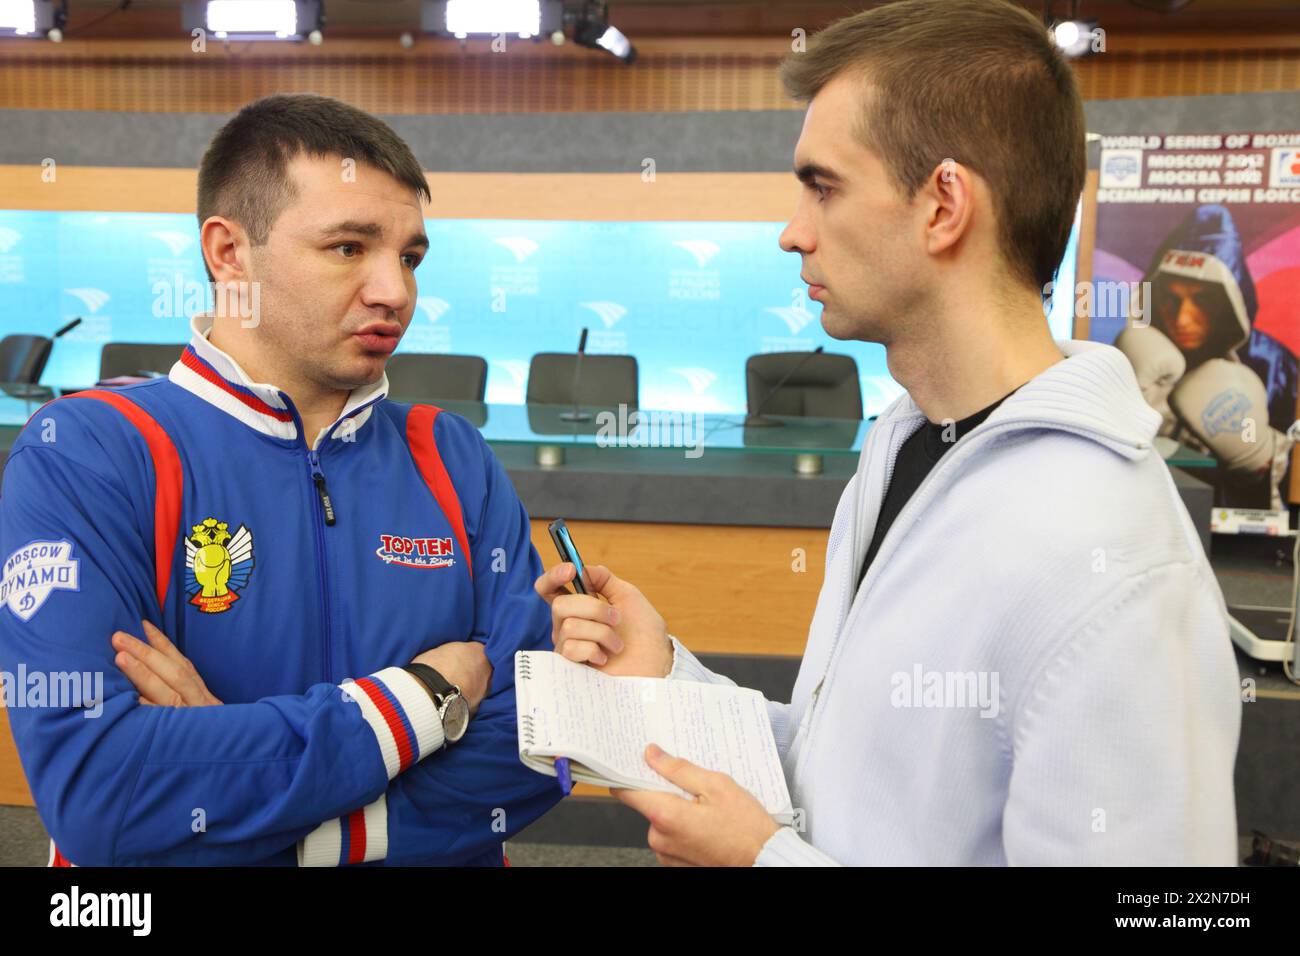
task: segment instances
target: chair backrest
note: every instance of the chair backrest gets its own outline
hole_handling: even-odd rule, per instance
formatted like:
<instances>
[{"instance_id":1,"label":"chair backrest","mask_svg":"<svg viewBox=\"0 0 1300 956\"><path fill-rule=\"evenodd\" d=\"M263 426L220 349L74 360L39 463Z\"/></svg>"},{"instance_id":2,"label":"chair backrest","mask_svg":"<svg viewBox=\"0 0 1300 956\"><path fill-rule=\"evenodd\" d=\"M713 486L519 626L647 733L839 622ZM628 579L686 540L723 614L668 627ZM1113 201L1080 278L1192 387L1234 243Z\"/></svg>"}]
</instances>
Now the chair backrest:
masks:
<instances>
[{"instance_id":1,"label":"chair backrest","mask_svg":"<svg viewBox=\"0 0 1300 956\"><path fill-rule=\"evenodd\" d=\"M44 336L24 334L13 334L0 339L0 382L11 383L34 383L38 382L50 355L52 340Z\"/></svg>"},{"instance_id":2,"label":"chair backrest","mask_svg":"<svg viewBox=\"0 0 1300 956\"><path fill-rule=\"evenodd\" d=\"M483 357L469 355L403 353L394 355L387 361L386 372L389 382L389 397L402 402L451 401L482 401L485 395L487 363Z\"/></svg>"},{"instance_id":3,"label":"chair backrest","mask_svg":"<svg viewBox=\"0 0 1300 956\"><path fill-rule=\"evenodd\" d=\"M633 356L583 353L580 373L577 378L575 399L575 372L577 368L578 353L537 353L531 360L526 390L527 404L579 405L594 408L616 408L622 404L635 409L638 404L638 363Z\"/></svg>"},{"instance_id":4,"label":"chair backrest","mask_svg":"<svg viewBox=\"0 0 1300 956\"><path fill-rule=\"evenodd\" d=\"M167 374L183 352L186 344L126 343L106 343L101 350L100 380L124 376L133 376L145 371Z\"/></svg>"},{"instance_id":5,"label":"chair backrest","mask_svg":"<svg viewBox=\"0 0 1300 956\"><path fill-rule=\"evenodd\" d=\"M799 352L752 354L746 364L747 405L749 413L769 415L823 418L861 419L863 410L857 364L851 356L838 354ZM773 393L772 389L779 383L780 387ZM788 373L789 379L781 383Z\"/></svg>"}]
</instances>

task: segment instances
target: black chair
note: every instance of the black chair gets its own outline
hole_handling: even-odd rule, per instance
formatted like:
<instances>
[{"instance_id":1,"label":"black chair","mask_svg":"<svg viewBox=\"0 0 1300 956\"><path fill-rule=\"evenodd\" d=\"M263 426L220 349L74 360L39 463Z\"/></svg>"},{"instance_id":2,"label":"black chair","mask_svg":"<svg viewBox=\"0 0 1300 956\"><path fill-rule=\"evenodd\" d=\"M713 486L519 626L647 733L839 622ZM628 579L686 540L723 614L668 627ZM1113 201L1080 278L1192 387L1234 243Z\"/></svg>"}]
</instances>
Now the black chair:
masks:
<instances>
[{"instance_id":1,"label":"black chair","mask_svg":"<svg viewBox=\"0 0 1300 956\"><path fill-rule=\"evenodd\" d=\"M576 396L575 391L575 374L579 353L537 353L531 360L526 389L526 404L578 405L590 408L614 409L623 404L634 410L638 404L638 363L632 356L583 353L580 374L576 375Z\"/></svg>"},{"instance_id":2,"label":"black chair","mask_svg":"<svg viewBox=\"0 0 1300 956\"><path fill-rule=\"evenodd\" d=\"M0 339L0 382L11 383L33 384L38 382L49 358L52 346L52 339L40 335L13 334Z\"/></svg>"},{"instance_id":3,"label":"black chair","mask_svg":"<svg viewBox=\"0 0 1300 956\"><path fill-rule=\"evenodd\" d=\"M99 380L128 376L137 376L144 372L153 372L166 375L184 350L186 344L118 343L108 343L102 347Z\"/></svg>"},{"instance_id":4,"label":"black chair","mask_svg":"<svg viewBox=\"0 0 1300 956\"><path fill-rule=\"evenodd\" d=\"M861 420L863 413L861 389L856 362L851 356L837 354L800 352L752 354L746 363L747 406L750 415L764 415Z\"/></svg>"},{"instance_id":5,"label":"black chair","mask_svg":"<svg viewBox=\"0 0 1300 956\"><path fill-rule=\"evenodd\" d=\"M405 402L446 401L484 401L488 363L482 357L467 355L410 353L392 355L386 366L390 398Z\"/></svg>"}]
</instances>

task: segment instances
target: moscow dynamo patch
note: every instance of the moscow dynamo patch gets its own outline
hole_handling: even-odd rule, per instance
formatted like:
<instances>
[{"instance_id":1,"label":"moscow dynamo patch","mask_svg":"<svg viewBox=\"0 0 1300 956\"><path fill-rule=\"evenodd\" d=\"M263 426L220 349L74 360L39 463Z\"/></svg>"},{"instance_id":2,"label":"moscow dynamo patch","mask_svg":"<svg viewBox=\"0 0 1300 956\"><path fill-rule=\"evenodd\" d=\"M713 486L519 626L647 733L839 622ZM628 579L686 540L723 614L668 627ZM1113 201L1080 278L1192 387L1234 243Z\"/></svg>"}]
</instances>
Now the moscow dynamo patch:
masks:
<instances>
[{"instance_id":1,"label":"moscow dynamo patch","mask_svg":"<svg viewBox=\"0 0 1300 956\"><path fill-rule=\"evenodd\" d=\"M72 558L72 542L65 540L52 541L34 540L16 549L4 562L3 575L0 579L0 598L15 616L26 623L41 608L54 590L79 591L79 560Z\"/></svg>"}]
</instances>

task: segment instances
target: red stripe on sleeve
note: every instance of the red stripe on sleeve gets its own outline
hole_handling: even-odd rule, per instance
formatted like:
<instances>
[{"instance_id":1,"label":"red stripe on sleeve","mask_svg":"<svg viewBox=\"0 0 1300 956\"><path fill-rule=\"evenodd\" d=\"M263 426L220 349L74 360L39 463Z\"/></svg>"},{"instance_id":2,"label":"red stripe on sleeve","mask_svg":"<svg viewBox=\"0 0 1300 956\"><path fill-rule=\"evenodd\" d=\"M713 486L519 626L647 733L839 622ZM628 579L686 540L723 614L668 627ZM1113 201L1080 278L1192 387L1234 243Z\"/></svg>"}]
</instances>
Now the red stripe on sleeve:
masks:
<instances>
[{"instance_id":1,"label":"red stripe on sleeve","mask_svg":"<svg viewBox=\"0 0 1300 956\"><path fill-rule=\"evenodd\" d=\"M68 397L97 399L115 408L135 426L144 439L154 464L155 480L154 509L155 513L154 548L156 586L160 612L163 607L170 581L172 565L180 524L183 489L183 476L179 455L172 440L157 422L137 404L118 393L105 390L87 390Z\"/></svg>"}]
</instances>

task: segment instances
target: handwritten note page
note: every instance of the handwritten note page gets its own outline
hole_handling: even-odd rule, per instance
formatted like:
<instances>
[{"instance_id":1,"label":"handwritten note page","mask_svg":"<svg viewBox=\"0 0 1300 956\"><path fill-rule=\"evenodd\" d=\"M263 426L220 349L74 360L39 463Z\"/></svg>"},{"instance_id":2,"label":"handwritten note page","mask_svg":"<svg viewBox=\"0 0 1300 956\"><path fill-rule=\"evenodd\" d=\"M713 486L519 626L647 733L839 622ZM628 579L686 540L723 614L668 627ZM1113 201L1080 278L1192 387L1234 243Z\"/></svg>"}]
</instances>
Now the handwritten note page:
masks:
<instances>
[{"instance_id":1,"label":"handwritten note page","mask_svg":"<svg viewBox=\"0 0 1300 956\"><path fill-rule=\"evenodd\" d=\"M525 708L531 740L529 753L569 756L580 761L599 764L604 772L642 788L683 793L643 762L645 746L651 742L700 766L728 774L758 798L772 813L788 807L789 800L763 696L755 690L685 681L632 677L611 677L550 652L520 652L517 670L520 708Z\"/></svg>"}]
</instances>

